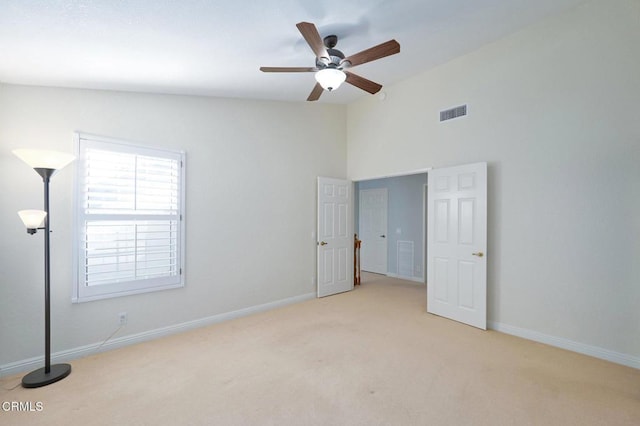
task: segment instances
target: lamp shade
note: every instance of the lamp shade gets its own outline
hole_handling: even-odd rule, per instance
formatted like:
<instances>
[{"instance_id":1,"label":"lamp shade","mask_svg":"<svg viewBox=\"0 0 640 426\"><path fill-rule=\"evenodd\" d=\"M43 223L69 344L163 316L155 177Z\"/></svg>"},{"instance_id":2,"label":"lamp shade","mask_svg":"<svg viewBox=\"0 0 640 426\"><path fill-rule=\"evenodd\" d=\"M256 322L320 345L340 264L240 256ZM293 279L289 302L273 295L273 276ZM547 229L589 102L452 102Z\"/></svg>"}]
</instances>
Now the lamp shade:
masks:
<instances>
[{"instance_id":1,"label":"lamp shade","mask_svg":"<svg viewBox=\"0 0 640 426\"><path fill-rule=\"evenodd\" d=\"M320 85L326 90L331 91L336 89L344 82L346 78L346 74L342 71L338 69L334 68L326 68L319 71L315 74L315 78Z\"/></svg>"},{"instance_id":2,"label":"lamp shade","mask_svg":"<svg viewBox=\"0 0 640 426\"><path fill-rule=\"evenodd\" d=\"M16 156L35 169L39 168L44 169L60 170L66 166L74 160L75 156L67 153L55 151L34 149L17 149L12 151Z\"/></svg>"},{"instance_id":3,"label":"lamp shade","mask_svg":"<svg viewBox=\"0 0 640 426\"><path fill-rule=\"evenodd\" d=\"M18 213L26 228L29 229L35 229L40 228L47 214L45 211L39 210L22 210L18 212Z\"/></svg>"}]
</instances>

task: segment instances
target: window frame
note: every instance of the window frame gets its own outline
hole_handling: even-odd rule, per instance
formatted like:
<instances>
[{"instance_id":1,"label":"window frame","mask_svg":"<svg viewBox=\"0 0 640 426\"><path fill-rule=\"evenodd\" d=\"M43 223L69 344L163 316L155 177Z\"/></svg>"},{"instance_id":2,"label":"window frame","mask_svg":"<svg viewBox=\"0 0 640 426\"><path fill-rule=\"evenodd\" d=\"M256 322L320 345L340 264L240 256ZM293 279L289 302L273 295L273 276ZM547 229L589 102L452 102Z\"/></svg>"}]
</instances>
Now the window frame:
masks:
<instances>
[{"instance_id":1,"label":"window frame","mask_svg":"<svg viewBox=\"0 0 640 426\"><path fill-rule=\"evenodd\" d=\"M72 246L73 270L73 288L72 303L79 303L184 287L185 283L185 220L186 158L184 151L146 146L118 138L106 137L86 133L74 132L74 139L75 151L77 158L74 171L73 208L73 242ZM83 235L85 213L83 191L84 180L83 175L86 166L82 151L88 147L99 147L112 152L175 159L179 161L179 182L178 211L177 218L178 222L176 242L179 246L176 251L178 258L176 262L178 272L177 276L149 278L90 286L86 286L84 278L85 270L83 264L85 257L82 241ZM132 214L134 221L153 220L153 215L141 214ZM107 220L111 216L115 219L123 220L121 214L113 213L106 213L99 216Z\"/></svg>"}]
</instances>

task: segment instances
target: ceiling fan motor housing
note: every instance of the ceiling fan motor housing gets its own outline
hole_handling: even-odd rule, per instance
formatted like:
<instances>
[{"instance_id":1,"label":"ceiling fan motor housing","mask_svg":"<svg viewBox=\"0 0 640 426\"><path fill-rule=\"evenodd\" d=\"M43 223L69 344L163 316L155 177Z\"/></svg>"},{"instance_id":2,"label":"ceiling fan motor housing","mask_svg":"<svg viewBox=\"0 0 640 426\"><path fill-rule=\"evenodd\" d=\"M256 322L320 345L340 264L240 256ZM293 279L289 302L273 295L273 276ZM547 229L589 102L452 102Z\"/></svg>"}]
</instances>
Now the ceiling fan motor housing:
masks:
<instances>
[{"instance_id":1,"label":"ceiling fan motor housing","mask_svg":"<svg viewBox=\"0 0 640 426\"><path fill-rule=\"evenodd\" d=\"M316 58L316 65L319 69L328 68L332 68L341 69L350 65L350 61L344 61L345 56L341 51L334 49L328 49L327 51L329 54L329 58L324 57Z\"/></svg>"},{"instance_id":2,"label":"ceiling fan motor housing","mask_svg":"<svg viewBox=\"0 0 640 426\"><path fill-rule=\"evenodd\" d=\"M345 55L341 51L334 48L337 44L338 38L336 35L331 35L324 37L323 42L327 50L329 57L320 57L316 58L316 65L319 69L328 68L332 68L341 69L350 65L350 62L344 61Z\"/></svg>"}]
</instances>

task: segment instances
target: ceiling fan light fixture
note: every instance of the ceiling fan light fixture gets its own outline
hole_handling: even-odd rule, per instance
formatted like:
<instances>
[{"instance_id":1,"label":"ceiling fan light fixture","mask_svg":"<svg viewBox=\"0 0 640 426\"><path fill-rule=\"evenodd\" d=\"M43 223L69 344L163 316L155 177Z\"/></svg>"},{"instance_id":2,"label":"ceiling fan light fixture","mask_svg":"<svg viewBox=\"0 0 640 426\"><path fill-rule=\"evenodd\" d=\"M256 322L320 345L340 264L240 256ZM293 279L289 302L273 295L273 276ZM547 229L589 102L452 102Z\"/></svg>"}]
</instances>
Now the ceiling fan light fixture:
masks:
<instances>
[{"instance_id":1,"label":"ceiling fan light fixture","mask_svg":"<svg viewBox=\"0 0 640 426\"><path fill-rule=\"evenodd\" d=\"M344 82L346 78L346 74L341 70L334 68L326 68L316 72L315 77L316 80L325 90L332 91L336 89Z\"/></svg>"}]
</instances>

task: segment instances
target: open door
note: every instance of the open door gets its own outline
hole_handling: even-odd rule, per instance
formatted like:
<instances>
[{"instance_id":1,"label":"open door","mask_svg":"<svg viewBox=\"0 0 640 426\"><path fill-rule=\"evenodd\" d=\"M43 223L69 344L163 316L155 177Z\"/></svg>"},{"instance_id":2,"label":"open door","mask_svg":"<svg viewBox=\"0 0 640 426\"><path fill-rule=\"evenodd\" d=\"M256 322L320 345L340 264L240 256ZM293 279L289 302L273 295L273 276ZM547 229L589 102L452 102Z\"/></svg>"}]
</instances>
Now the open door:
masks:
<instances>
[{"instance_id":1,"label":"open door","mask_svg":"<svg viewBox=\"0 0 640 426\"><path fill-rule=\"evenodd\" d=\"M486 330L486 294L487 196L487 163L476 163L467 165L430 170L428 174L427 251L428 255L427 304L428 312L448 318Z\"/></svg>"},{"instance_id":2,"label":"open door","mask_svg":"<svg viewBox=\"0 0 640 426\"><path fill-rule=\"evenodd\" d=\"M322 297L352 290L354 285L353 269L354 255L354 245L352 199L353 185L351 181L331 178L318 177L318 184L317 255L317 296Z\"/></svg>"}]
</instances>

